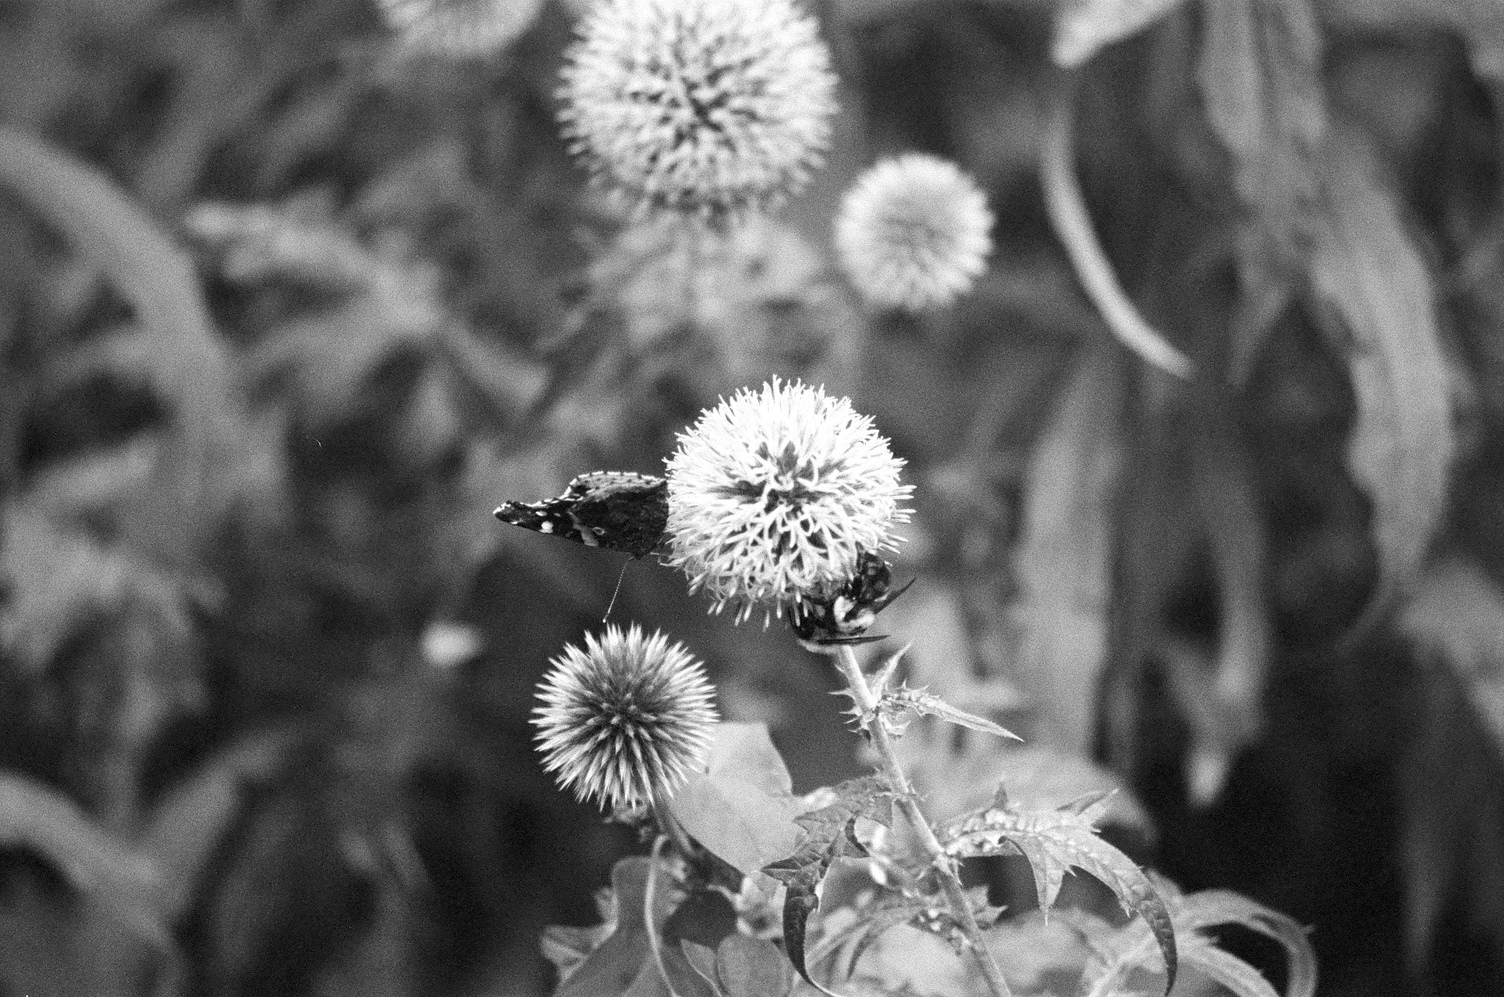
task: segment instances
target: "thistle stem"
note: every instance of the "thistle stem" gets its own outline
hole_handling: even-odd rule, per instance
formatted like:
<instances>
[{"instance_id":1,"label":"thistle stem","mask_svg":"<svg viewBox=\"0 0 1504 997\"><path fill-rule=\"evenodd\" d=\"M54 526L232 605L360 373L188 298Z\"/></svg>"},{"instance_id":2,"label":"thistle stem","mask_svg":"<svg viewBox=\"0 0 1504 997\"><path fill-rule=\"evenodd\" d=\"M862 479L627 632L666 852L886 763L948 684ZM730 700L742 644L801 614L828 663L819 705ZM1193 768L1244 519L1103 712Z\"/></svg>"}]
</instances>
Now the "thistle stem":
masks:
<instances>
[{"instance_id":1,"label":"thistle stem","mask_svg":"<svg viewBox=\"0 0 1504 997\"><path fill-rule=\"evenodd\" d=\"M951 862L919 807L911 786L898 760L893 740L880 722L875 722L867 729L879 756L882 769L896 795L898 805L918 837L920 845L936 872L949 904L951 914L966 936L970 949L995 997L1011 997L1010 989L982 936L982 932ZM837 645L834 659L849 687L856 706L865 713L875 712L877 702L850 645Z\"/></svg>"}]
</instances>

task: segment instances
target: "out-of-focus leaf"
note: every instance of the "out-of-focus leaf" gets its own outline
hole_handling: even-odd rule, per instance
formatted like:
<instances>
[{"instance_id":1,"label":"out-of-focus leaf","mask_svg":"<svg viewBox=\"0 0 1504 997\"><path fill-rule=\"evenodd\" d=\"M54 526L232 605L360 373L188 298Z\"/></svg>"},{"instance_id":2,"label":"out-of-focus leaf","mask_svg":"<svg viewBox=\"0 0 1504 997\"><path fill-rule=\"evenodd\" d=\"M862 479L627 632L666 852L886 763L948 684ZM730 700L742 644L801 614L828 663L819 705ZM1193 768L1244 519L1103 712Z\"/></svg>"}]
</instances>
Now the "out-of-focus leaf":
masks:
<instances>
[{"instance_id":1,"label":"out-of-focus leaf","mask_svg":"<svg viewBox=\"0 0 1504 997\"><path fill-rule=\"evenodd\" d=\"M1504 667L1504 589L1470 562L1453 558L1433 566L1421 580L1399 622L1424 652L1411 734L1399 772L1405 843L1406 940L1411 965L1424 967L1438 925L1454 906L1467 899L1466 920L1480 936L1504 944L1504 864L1499 847L1504 838Z\"/></svg>"},{"instance_id":2,"label":"out-of-focus leaf","mask_svg":"<svg viewBox=\"0 0 1504 997\"><path fill-rule=\"evenodd\" d=\"M1093 706L1106 650L1107 609L1110 593L1113 497L1122 456L1119 435L1123 354L1100 348L1085 356L1057 403L1055 411L1035 447L1027 478L1023 531L1014 563L1020 592L1012 617L1019 631L1016 676L1035 711L1025 737L1032 743L1051 744L1089 757L1095 732Z\"/></svg>"},{"instance_id":3,"label":"out-of-focus leaf","mask_svg":"<svg viewBox=\"0 0 1504 997\"><path fill-rule=\"evenodd\" d=\"M1504 590L1473 563L1455 558L1439 563L1425 574L1399 619L1402 627L1417 642L1438 655L1439 659L1461 682L1476 713L1493 737L1495 751L1504 759Z\"/></svg>"},{"instance_id":4,"label":"out-of-focus leaf","mask_svg":"<svg viewBox=\"0 0 1504 997\"><path fill-rule=\"evenodd\" d=\"M1327 208L1309 263L1312 293L1326 306L1332 334L1344 342L1359 410L1347 453L1352 474L1372 502L1372 527L1385 583L1389 586L1407 585L1419 573L1444 506L1454 447L1448 377L1438 329L1433 283L1420 254L1404 228L1398 203L1380 181L1371 153L1350 135L1329 143L1322 176Z\"/></svg>"},{"instance_id":5,"label":"out-of-focus leaf","mask_svg":"<svg viewBox=\"0 0 1504 997\"><path fill-rule=\"evenodd\" d=\"M762 724L724 723L718 725L706 773L693 775L666 804L671 815L703 846L748 876L754 874L764 866L793 852L798 831L793 822L799 810L788 771Z\"/></svg>"},{"instance_id":6,"label":"out-of-focus leaf","mask_svg":"<svg viewBox=\"0 0 1504 997\"><path fill-rule=\"evenodd\" d=\"M249 738L204 763L183 783L174 787L155 808L136 845L160 873L159 897L161 908L171 916L179 915L200 884L198 877L212 857L244 803L246 795L258 778L267 778L286 758L291 739L284 733L272 733Z\"/></svg>"},{"instance_id":7,"label":"out-of-focus leaf","mask_svg":"<svg viewBox=\"0 0 1504 997\"><path fill-rule=\"evenodd\" d=\"M122 608L136 599L179 636L186 637L190 630L187 602L182 587L120 552L100 547L81 534L62 529L48 517L28 506L17 506L5 514L4 533L6 542L0 550L0 574L12 592L0 616L0 641L12 649L18 661L33 672L42 672L54 659L62 645L87 624Z\"/></svg>"},{"instance_id":8,"label":"out-of-focus leaf","mask_svg":"<svg viewBox=\"0 0 1504 997\"><path fill-rule=\"evenodd\" d=\"M1373 31L1402 32L1420 27L1443 28L1455 31L1465 39L1475 69L1479 75L1497 81L1504 81L1504 10L1493 0L1322 0L1322 13L1343 26Z\"/></svg>"},{"instance_id":9,"label":"out-of-focus leaf","mask_svg":"<svg viewBox=\"0 0 1504 997\"><path fill-rule=\"evenodd\" d=\"M1051 55L1058 65L1073 67L1086 62L1101 48L1139 32L1172 12L1184 0L1070 0L1057 17Z\"/></svg>"},{"instance_id":10,"label":"out-of-focus leaf","mask_svg":"<svg viewBox=\"0 0 1504 997\"><path fill-rule=\"evenodd\" d=\"M169 936L167 926L153 900L161 875L151 860L136 853L97 826L75 803L54 789L19 774L0 772L0 847L29 850L46 860L79 892L116 915L138 933L162 944Z\"/></svg>"},{"instance_id":11,"label":"out-of-focus leaf","mask_svg":"<svg viewBox=\"0 0 1504 997\"><path fill-rule=\"evenodd\" d=\"M1269 997L1276 992L1254 968L1218 948L1208 929L1224 925L1239 925L1277 941L1287 952L1287 981L1285 997L1315 997L1317 969L1315 954L1304 929L1289 917L1235 893L1215 889L1182 896L1168 883L1159 877L1155 880L1180 940L1181 961L1201 969L1242 997ZM1113 930L1093 932L1095 954L1081 980L1088 997L1109 997L1122 991L1133 971L1144 968L1157 943L1147 926L1136 920Z\"/></svg>"},{"instance_id":12,"label":"out-of-focus leaf","mask_svg":"<svg viewBox=\"0 0 1504 997\"><path fill-rule=\"evenodd\" d=\"M1198 64L1198 82L1208 120L1231 157L1233 186L1248 215L1237 236L1241 296L1231 331L1230 355L1234 381L1241 383L1275 321L1293 296L1318 197L1318 184L1313 161L1326 130L1326 109L1321 70L1321 38L1309 0L1207 0L1203 5L1203 45Z\"/></svg>"},{"instance_id":13,"label":"out-of-focus leaf","mask_svg":"<svg viewBox=\"0 0 1504 997\"><path fill-rule=\"evenodd\" d=\"M944 824L937 832L946 853L956 858L1021 854L1028 860L1034 876L1040 909L1047 912L1053 907L1067 871L1080 867L1109 887L1126 912L1139 915L1162 953L1166 975L1165 994L1173 988L1176 972L1176 941L1167 906L1143 870L1126 855L1098 836L1087 813L1079 813L1069 807L1048 811L1027 811L1009 804L1001 795L996 805Z\"/></svg>"},{"instance_id":14,"label":"out-of-focus leaf","mask_svg":"<svg viewBox=\"0 0 1504 997\"><path fill-rule=\"evenodd\" d=\"M741 934L732 934L725 938L717 948L715 955L715 971L719 982L727 997L784 997L793 989L794 979L789 962L771 942Z\"/></svg>"},{"instance_id":15,"label":"out-of-focus leaf","mask_svg":"<svg viewBox=\"0 0 1504 997\"><path fill-rule=\"evenodd\" d=\"M10 190L68 238L75 250L103 270L134 308L136 322L156 338L157 349L152 352L154 380L178 406L178 421L199 444L213 443L223 427L224 400L231 395L228 358L215 336L189 260L105 175L32 137L0 127L0 185Z\"/></svg>"}]
</instances>

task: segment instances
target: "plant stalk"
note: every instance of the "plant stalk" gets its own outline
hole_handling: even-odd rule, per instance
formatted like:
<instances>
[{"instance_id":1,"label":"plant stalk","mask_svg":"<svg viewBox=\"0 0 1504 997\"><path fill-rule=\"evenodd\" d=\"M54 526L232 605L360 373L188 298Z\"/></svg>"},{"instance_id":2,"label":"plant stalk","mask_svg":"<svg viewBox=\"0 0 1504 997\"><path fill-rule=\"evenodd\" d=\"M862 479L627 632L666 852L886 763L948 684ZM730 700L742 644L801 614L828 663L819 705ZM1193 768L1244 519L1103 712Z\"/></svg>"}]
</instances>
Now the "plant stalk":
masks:
<instances>
[{"instance_id":1,"label":"plant stalk","mask_svg":"<svg viewBox=\"0 0 1504 997\"><path fill-rule=\"evenodd\" d=\"M921 846L936 871L950 907L950 912L960 926L985 979L995 997L1011 997L1010 989L982 936L982 932L950 860L919 807L911 786L898 760L893 741L880 722L874 722L868 729L885 775L896 793L898 806L917 834ZM851 691L855 703L864 712L874 712L877 702L850 645L837 645L834 658Z\"/></svg>"}]
</instances>

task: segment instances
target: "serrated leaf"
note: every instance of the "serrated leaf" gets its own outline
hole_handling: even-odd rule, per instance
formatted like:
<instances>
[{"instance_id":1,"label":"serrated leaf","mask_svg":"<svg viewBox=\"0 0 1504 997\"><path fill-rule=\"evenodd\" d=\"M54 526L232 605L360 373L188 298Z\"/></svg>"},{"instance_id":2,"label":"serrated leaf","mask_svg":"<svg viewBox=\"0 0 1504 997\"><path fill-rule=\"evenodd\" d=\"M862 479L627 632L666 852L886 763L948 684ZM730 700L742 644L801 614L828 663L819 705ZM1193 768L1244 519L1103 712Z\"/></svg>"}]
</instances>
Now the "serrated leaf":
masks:
<instances>
[{"instance_id":1,"label":"serrated leaf","mask_svg":"<svg viewBox=\"0 0 1504 997\"><path fill-rule=\"evenodd\" d=\"M932 716L949 723L1001 737L1022 740L1016 735L992 722L959 709L923 689L912 689L906 685L894 690L889 690L884 693L878 707L880 711L897 713L907 711L915 712L923 716Z\"/></svg>"},{"instance_id":2,"label":"serrated leaf","mask_svg":"<svg viewBox=\"0 0 1504 997\"><path fill-rule=\"evenodd\" d=\"M1099 837L1087 817L1069 810L1023 811L1007 806L989 808L945 824L937 833L947 855L957 858L1014 854L1022 854L1031 866L1041 911L1048 912L1056 901L1065 873L1074 868L1082 868L1110 888L1126 912L1139 915L1152 934L1164 959L1167 980L1165 993L1172 989L1177 969L1175 936L1166 905L1142 869L1125 854Z\"/></svg>"},{"instance_id":3,"label":"serrated leaf","mask_svg":"<svg viewBox=\"0 0 1504 997\"><path fill-rule=\"evenodd\" d=\"M753 875L766 864L789 854L794 849L798 831L793 822L800 810L788 771L762 724L722 723L717 726L706 773L692 775L668 802L667 808L675 820L709 851L747 875Z\"/></svg>"},{"instance_id":4,"label":"serrated leaf","mask_svg":"<svg viewBox=\"0 0 1504 997\"><path fill-rule=\"evenodd\" d=\"M805 965L805 932L808 920L819 905L818 888L834 860L843 856L861 857L867 853L855 836L854 829L858 817L867 817L885 825L891 824L892 789L877 776L868 776L844 782L835 788L835 802L801 815L797 821L806 831L794 853L763 867L763 872L785 884L786 894L783 916L784 940L789 961L802 978L819 989Z\"/></svg>"},{"instance_id":5,"label":"serrated leaf","mask_svg":"<svg viewBox=\"0 0 1504 997\"><path fill-rule=\"evenodd\" d=\"M1142 31L1172 12L1184 0L1072 0L1057 16L1051 53L1053 60L1061 66L1073 67L1084 63L1103 47Z\"/></svg>"},{"instance_id":6,"label":"serrated leaf","mask_svg":"<svg viewBox=\"0 0 1504 997\"><path fill-rule=\"evenodd\" d=\"M1448 379L1437 320L1433 283L1421 255L1406 232L1397 198L1380 184L1372 154L1352 136L1330 143L1322 175L1328 210L1310 260L1311 287L1317 298L1331 306L1332 332L1348 340L1347 357L1359 410L1347 453L1352 475L1371 500L1373 531L1383 577L1387 586L1405 586L1419 572L1445 504L1454 446Z\"/></svg>"}]
</instances>

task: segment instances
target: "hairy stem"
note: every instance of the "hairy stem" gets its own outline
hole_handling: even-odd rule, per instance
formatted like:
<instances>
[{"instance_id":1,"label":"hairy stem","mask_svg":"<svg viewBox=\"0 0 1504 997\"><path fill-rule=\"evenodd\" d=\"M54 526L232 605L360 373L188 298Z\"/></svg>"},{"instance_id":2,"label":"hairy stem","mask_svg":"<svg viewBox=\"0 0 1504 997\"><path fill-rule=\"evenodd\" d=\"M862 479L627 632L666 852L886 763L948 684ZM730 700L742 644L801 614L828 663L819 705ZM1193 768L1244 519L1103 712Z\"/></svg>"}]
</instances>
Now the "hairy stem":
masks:
<instances>
[{"instance_id":1,"label":"hairy stem","mask_svg":"<svg viewBox=\"0 0 1504 997\"><path fill-rule=\"evenodd\" d=\"M1010 989L985 942L967 897L950 861L918 805L910 784L898 760L893 741L881 723L873 723L869 729L871 740L879 755L882 769L897 797L898 806L918 837L921 848L935 869L947 899L951 914L966 936L970 949L995 997L1011 997ZM865 713L875 709L877 701L862 672L853 650L849 645L838 645L834 659L849 687L856 705Z\"/></svg>"}]
</instances>

